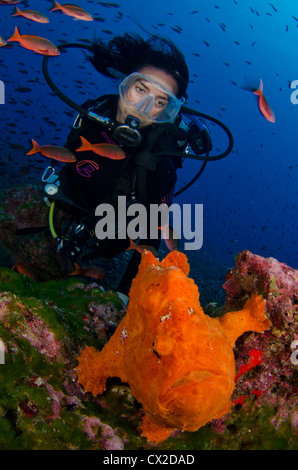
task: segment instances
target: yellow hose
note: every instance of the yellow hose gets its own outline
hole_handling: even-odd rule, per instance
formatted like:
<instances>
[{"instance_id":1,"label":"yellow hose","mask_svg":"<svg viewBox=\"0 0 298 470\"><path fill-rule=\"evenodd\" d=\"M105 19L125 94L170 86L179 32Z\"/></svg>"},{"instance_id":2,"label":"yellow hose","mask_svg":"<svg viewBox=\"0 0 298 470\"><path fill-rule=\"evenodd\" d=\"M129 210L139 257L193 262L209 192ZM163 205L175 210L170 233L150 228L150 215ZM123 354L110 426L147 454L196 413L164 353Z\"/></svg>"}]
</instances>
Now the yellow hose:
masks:
<instances>
[{"instance_id":1,"label":"yellow hose","mask_svg":"<svg viewBox=\"0 0 298 470\"><path fill-rule=\"evenodd\" d=\"M49 214L49 227L52 235L54 239L58 237L58 236L54 228L53 217L54 219L54 215L55 201L51 202Z\"/></svg>"}]
</instances>

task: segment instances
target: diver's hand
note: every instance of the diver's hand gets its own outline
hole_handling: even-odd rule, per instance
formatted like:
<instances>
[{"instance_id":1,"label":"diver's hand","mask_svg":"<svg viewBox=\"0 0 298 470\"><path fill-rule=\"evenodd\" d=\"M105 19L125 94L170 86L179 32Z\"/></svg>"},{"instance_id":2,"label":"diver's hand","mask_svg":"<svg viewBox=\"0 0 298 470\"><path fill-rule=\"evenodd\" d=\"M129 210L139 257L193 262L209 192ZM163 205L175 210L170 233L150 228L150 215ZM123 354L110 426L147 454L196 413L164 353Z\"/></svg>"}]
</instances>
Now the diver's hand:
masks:
<instances>
[{"instance_id":1,"label":"diver's hand","mask_svg":"<svg viewBox=\"0 0 298 470\"><path fill-rule=\"evenodd\" d=\"M118 291L116 291L117 294L121 301L127 306L129 301L129 297L126 295Z\"/></svg>"}]
</instances>

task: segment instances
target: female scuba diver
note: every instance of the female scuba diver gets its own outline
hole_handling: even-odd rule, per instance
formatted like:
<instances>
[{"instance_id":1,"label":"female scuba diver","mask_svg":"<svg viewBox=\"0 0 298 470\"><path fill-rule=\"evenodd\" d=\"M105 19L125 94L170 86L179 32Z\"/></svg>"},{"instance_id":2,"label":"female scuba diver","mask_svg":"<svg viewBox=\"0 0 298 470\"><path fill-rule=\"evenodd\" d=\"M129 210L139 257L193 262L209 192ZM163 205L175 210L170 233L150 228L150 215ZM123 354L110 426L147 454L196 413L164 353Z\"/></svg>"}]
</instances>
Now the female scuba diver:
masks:
<instances>
[{"instance_id":1,"label":"female scuba diver","mask_svg":"<svg viewBox=\"0 0 298 470\"><path fill-rule=\"evenodd\" d=\"M189 76L188 68L183 55L170 40L153 36L146 41L138 35L127 34L116 36L107 43L95 42L92 47L92 55L89 59L98 72L109 77L125 77L119 87L119 95L105 95L95 100L86 101L83 105L90 115L94 114L98 118L93 120L81 114L78 115L65 145L76 157L76 161L65 165L59 174L59 184L60 204L71 214L71 218L59 223L59 254L75 259L78 255L83 259L92 259L100 257L111 258L123 252L131 245L129 238L99 240L94 233L94 227L98 220L95 216L95 210L98 205L104 203L112 204L116 209L118 196L126 196L128 205L134 202L142 203L149 211L150 205L166 203L169 207L172 202L177 175L175 170L182 167L181 160L187 144L187 133L183 125L180 109L185 99ZM132 279L136 276L141 257L139 251L135 250L117 289L120 298L127 300ZM104 157L90 150L84 150L82 143L86 141L90 144L110 144L120 146L127 157L121 160ZM149 246L158 250L161 238L161 229L157 239L140 239L138 244ZM114 125L107 126L105 122L112 122ZM167 154L155 157L158 152ZM177 152L181 153L181 158L177 157Z\"/></svg>"}]
</instances>

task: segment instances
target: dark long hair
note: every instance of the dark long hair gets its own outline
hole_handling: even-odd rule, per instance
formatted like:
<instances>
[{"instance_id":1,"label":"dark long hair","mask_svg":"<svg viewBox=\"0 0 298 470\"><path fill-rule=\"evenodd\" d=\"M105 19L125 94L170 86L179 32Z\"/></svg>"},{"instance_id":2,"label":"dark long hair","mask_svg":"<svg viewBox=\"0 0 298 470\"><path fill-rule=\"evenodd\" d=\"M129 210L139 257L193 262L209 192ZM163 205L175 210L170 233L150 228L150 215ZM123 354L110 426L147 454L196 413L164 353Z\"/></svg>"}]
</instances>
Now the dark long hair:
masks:
<instances>
[{"instance_id":1,"label":"dark long hair","mask_svg":"<svg viewBox=\"0 0 298 470\"><path fill-rule=\"evenodd\" d=\"M184 56L172 41L153 34L147 41L137 34L125 33L123 36L117 35L107 42L97 40L93 42L93 56L88 58L98 72L108 77L119 78L119 73L125 76L139 70L145 66L152 66L162 70L168 73L176 80L178 87L178 98L185 96L189 78L189 71Z\"/></svg>"}]
</instances>

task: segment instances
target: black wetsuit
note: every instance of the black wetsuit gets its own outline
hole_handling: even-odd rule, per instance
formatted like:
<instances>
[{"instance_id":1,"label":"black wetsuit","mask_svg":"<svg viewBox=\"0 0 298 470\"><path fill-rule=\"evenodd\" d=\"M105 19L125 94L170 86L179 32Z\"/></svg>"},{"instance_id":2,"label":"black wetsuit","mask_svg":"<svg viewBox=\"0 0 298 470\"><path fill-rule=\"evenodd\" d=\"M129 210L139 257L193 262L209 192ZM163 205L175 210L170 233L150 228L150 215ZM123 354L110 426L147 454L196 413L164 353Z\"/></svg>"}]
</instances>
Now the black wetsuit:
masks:
<instances>
[{"instance_id":1,"label":"black wetsuit","mask_svg":"<svg viewBox=\"0 0 298 470\"><path fill-rule=\"evenodd\" d=\"M95 207L104 202L115 203L115 197L119 195L127 195L129 186L133 188L132 179L136 177L138 164L134 158L142 149L146 140L150 139L151 126L140 130L144 140L136 147L122 147L127 156L125 160L115 160L100 156L91 151L75 151L82 145L80 135L92 144L105 143L117 144L110 133L100 124L87 118L83 118L80 127L72 130L65 145L76 155L77 161L65 165L60 174L60 184L64 194L77 204L86 208L94 215ZM140 182L136 184L136 202L141 202L146 205L164 203L171 205L173 197L175 184L177 179L176 169L181 166L181 159L173 158L169 155L161 158L156 161L152 168L146 171L146 193L141 195L144 189ZM124 251L129 245L129 238L125 240L104 240L99 243L99 247L96 252L97 256L112 257ZM118 287L119 291L128 294L132 280L136 275L141 255L135 250L124 276ZM173 133L165 131L158 139L152 149L153 153L158 151L171 150L175 152L184 150L177 144L177 137L173 138ZM118 95L107 95L100 98L100 116L116 117ZM152 246L158 250L160 243L161 234L159 230L159 239L149 239L140 240L140 244ZM87 101L83 106L96 110L98 101ZM120 175L122 175L122 183L118 183Z\"/></svg>"}]
</instances>

